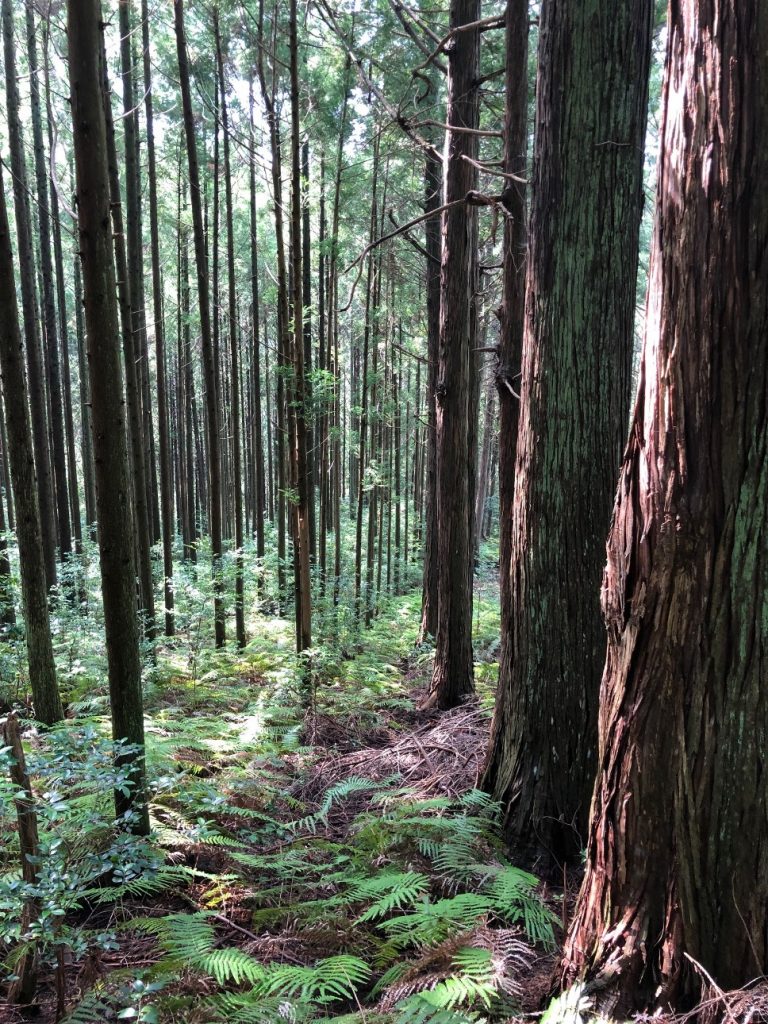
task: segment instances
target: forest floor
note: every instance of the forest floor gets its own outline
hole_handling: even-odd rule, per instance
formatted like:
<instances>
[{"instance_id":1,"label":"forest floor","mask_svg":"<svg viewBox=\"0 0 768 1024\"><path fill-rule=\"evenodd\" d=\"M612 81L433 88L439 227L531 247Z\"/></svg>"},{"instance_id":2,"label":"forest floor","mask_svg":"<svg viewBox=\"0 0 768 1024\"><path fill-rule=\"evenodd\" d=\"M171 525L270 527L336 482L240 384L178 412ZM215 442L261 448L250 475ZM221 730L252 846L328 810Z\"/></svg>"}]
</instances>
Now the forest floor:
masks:
<instances>
[{"instance_id":1,"label":"forest floor","mask_svg":"<svg viewBox=\"0 0 768 1024\"><path fill-rule=\"evenodd\" d=\"M146 682L147 773L151 789L152 836L148 841L115 832L110 819L112 772L104 694L90 680L69 696L74 719L45 736L28 731L25 742L35 785L43 859L40 898L40 985L33 1007L0 1007L1 1024L130 1021L152 1024L312 1024L498 1024L524 1020L576 1024L595 1018L578 988L545 1012L563 922L574 894L550 889L507 861L499 830L500 808L477 788L488 737L497 669L499 596L493 583L478 584L474 630L477 694L473 702L449 713L419 712L433 659L430 646L416 647L419 594L391 599L354 649L348 638L315 649L310 687L298 672L289 622L260 615L250 623L253 639L245 652L213 651L191 633L162 651ZM10 949L18 900L12 853L14 821L0 783L0 839L0 948ZM79 680L93 669L86 641L70 645L71 678Z\"/></svg>"},{"instance_id":2,"label":"forest floor","mask_svg":"<svg viewBox=\"0 0 768 1024\"><path fill-rule=\"evenodd\" d=\"M77 716L52 738L31 734L27 742L38 781L40 825L47 868L40 947L43 955L38 1000L30 1009L0 1008L3 1024L29 1020L81 1022L120 1020L196 1024L331 1020L352 1024L499 1021L539 1007L548 987L560 898L505 862L498 826L499 808L476 788L488 737L498 648L498 595L493 583L478 584L475 624L478 694L475 701L451 713L419 712L431 668L431 648L415 646L419 595L391 599L354 650L347 642L316 649L309 687L298 673L288 621L259 616L252 623L254 639L245 652L213 651L189 635L183 644L162 651L146 685L147 772L151 787L152 839L116 838L108 823L109 759L105 754L104 695L92 690L69 706ZM87 671L85 643L69 651L72 679ZM0 921L12 915L0 889Z\"/></svg>"}]
</instances>

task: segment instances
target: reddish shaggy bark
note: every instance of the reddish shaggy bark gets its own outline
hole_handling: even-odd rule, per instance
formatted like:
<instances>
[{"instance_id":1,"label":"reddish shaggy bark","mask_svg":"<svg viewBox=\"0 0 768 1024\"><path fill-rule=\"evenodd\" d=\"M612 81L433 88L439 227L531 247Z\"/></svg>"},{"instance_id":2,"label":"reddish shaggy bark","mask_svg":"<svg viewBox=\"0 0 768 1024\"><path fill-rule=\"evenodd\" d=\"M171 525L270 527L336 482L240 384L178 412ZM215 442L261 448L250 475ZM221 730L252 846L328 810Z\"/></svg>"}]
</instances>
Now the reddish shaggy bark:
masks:
<instances>
[{"instance_id":1,"label":"reddish shaggy bark","mask_svg":"<svg viewBox=\"0 0 768 1024\"><path fill-rule=\"evenodd\" d=\"M648 317L638 400L616 499L602 594L609 642L601 693L599 768L589 835L587 871L565 951L565 980L586 974L608 1011L621 1017L656 1004L683 1007L695 993L696 975L687 957L693 957L725 988L739 987L768 970L768 800L765 783L768 716L765 687L768 648L768 318L765 255L768 250L767 148L768 116L768 8L757 0L683 0L672 5Z\"/></svg>"}]
</instances>

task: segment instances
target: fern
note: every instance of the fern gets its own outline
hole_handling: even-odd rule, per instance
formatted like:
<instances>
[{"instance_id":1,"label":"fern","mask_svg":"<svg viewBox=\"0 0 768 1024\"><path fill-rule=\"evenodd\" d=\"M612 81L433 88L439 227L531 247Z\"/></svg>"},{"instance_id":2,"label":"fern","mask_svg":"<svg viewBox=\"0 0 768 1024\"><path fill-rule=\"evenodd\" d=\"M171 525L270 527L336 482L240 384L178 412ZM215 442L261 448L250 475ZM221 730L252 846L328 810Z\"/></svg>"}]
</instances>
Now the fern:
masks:
<instances>
[{"instance_id":1,"label":"fern","mask_svg":"<svg viewBox=\"0 0 768 1024\"><path fill-rule=\"evenodd\" d=\"M442 992L427 991L415 994L409 997L398 1006L397 1024L477 1024L481 1019L478 1013L472 1012L456 1012L452 1009L443 1005L444 996Z\"/></svg>"},{"instance_id":2,"label":"fern","mask_svg":"<svg viewBox=\"0 0 768 1024\"><path fill-rule=\"evenodd\" d=\"M380 919L389 915L394 910L400 910L404 905L413 903L428 891L429 881L425 875L414 872L386 872L366 879L362 879L352 886L349 892L350 901L357 902L375 899L374 903L357 919L358 923Z\"/></svg>"},{"instance_id":3,"label":"fern","mask_svg":"<svg viewBox=\"0 0 768 1024\"><path fill-rule=\"evenodd\" d=\"M175 885L186 884L189 880L191 873L185 866L163 866L155 874L144 874L119 885L96 887L92 887L84 890L77 895L97 905L116 903L123 899L150 896L167 890Z\"/></svg>"},{"instance_id":4,"label":"fern","mask_svg":"<svg viewBox=\"0 0 768 1024\"><path fill-rule=\"evenodd\" d=\"M339 999L350 999L354 997L358 988L370 978L371 970L365 962L354 956L343 954L318 961L314 966L308 967L285 964L273 964L268 967L261 989L265 995L280 995L286 997L297 997L304 1001L311 1001L323 1004Z\"/></svg>"},{"instance_id":5,"label":"fern","mask_svg":"<svg viewBox=\"0 0 768 1024\"><path fill-rule=\"evenodd\" d=\"M62 1024L102 1024L109 1017L111 1008L98 990L93 989L85 994L75 1009L63 1019Z\"/></svg>"},{"instance_id":6,"label":"fern","mask_svg":"<svg viewBox=\"0 0 768 1024\"><path fill-rule=\"evenodd\" d=\"M354 793L380 789L384 783L352 776L330 787L326 790L322 805L317 812L300 819L289 824L288 828L295 832L307 831L312 832L322 823L326 823L329 813L335 804L347 798Z\"/></svg>"},{"instance_id":7,"label":"fern","mask_svg":"<svg viewBox=\"0 0 768 1024\"><path fill-rule=\"evenodd\" d=\"M460 893L455 896L432 903L426 901L411 914L399 916L384 922L380 926L390 937L393 943L402 948L413 945L435 945L442 941L455 930L466 930L472 927L478 919L488 913L493 908L488 896L474 893Z\"/></svg>"},{"instance_id":8,"label":"fern","mask_svg":"<svg viewBox=\"0 0 768 1024\"><path fill-rule=\"evenodd\" d=\"M497 871L487 891L492 901L493 908L498 915L510 923L522 922L526 935L534 942L539 943L550 950L555 948L553 926L557 920L555 916L540 899L536 892L538 881L534 876L513 866L506 866Z\"/></svg>"},{"instance_id":9,"label":"fern","mask_svg":"<svg viewBox=\"0 0 768 1024\"><path fill-rule=\"evenodd\" d=\"M229 947L212 950L203 956L194 959L191 963L194 969L214 977L221 986L231 982L236 985L247 983L254 986L264 983L266 975L265 967L241 950L235 947Z\"/></svg>"}]
</instances>

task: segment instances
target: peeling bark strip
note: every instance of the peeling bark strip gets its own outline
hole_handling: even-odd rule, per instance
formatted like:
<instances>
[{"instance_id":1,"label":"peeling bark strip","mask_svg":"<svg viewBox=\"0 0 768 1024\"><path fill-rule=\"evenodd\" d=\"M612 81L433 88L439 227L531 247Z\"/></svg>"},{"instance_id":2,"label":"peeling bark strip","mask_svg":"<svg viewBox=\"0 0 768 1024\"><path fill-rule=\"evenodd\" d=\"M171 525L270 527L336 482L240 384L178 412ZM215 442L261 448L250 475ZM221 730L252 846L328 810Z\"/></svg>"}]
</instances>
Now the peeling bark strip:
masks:
<instances>
[{"instance_id":1,"label":"peeling bark strip","mask_svg":"<svg viewBox=\"0 0 768 1024\"><path fill-rule=\"evenodd\" d=\"M642 167L653 3L649 0L620 0L609 7L599 0L568 4L545 0L541 14L535 145L518 444L512 517L501 528L511 532L509 574L498 698L486 784L506 805L506 834L523 857L560 872L563 860L578 858L583 845L596 764L598 691L605 646L598 594L611 506L628 421L638 239L642 202ZM502 435L503 446L515 440Z\"/></svg>"},{"instance_id":2,"label":"peeling bark strip","mask_svg":"<svg viewBox=\"0 0 768 1024\"><path fill-rule=\"evenodd\" d=\"M616 499L603 590L609 641L601 694L599 767L589 837L587 871L565 953L565 980L584 974L604 990L606 1008L620 1017L654 1004L680 1006L696 985L688 955L728 990L768 971L768 798L765 784L768 717L765 688L768 659L768 298L765 257L768 247L767 147L768 119L768 7L760 0L684 0L672 5L647 325L637 405Z\"/></svg>"}]
</instances>

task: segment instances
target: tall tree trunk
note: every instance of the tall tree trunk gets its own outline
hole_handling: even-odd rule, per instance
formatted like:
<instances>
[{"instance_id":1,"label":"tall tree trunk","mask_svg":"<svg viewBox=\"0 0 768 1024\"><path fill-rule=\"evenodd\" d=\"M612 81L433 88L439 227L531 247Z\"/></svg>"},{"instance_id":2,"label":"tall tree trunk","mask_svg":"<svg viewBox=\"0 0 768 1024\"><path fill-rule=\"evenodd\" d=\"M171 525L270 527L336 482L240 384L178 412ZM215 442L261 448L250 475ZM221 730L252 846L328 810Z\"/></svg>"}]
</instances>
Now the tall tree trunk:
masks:
<instances>
[{"instance_id":1,"label":"tall tree trunk","mask_svg":"<svg viewBox=\"0 0 768 1024\"><path fill-rule=\"evenodd\" d=\"M473 294L475 286L475 210L464 204L447 209L442 216L442 239L438 376L435 392L436 414L436 494L438 565L438 604L435 663L427 704L445 709L456 706L474 690L472 639L472 524L474 511L468 470L471 462L470 433L474 436L471 418L477 414L472 402L473 382ZM447 130L444 197L446 203L462 200L476 187L477 172L470 160L476 159L478 118L479 30L464 27L480 19L480 0L451 0L450 27L455 32L449 51L447 123L459 130Z\"/></svg>"},{"instance_id":2,"label":"tall tree trunk","mask_svg":"<svg viewBox=\"0 0 768 1024\"><path fill-rule=\"evenodd\" d=\"M486 500L489 488L491 454L492 444L495 427L495 393L489 389L487 394L484 421L482 451L478 469L475 505L475 522L474 559L478 558L481 542Z\"/></svg>"},{"instance_id":3,"label":"tall tree trunk","mask_svg":"<svg viewBox=\"0 0 768 1024\"><path fill-rule=\"evenodd\" d=\"M301 652L311 647L311 598L310 575L311 546L310 527L310 476L307 458L308 440L307 421L308 409L304 359L303 317L304 283L303 275L301 151L298 64L297 11L296 0L290 0L289 31L290 50L292 187L291 202L291 260L292 282L291 337L293 372L290 391L289 414L291 427L290 448L292 483L296 496L292 508L295 580L296 635L297 650Z\"/></svg>"},{"instance_id":4,"label":"tall tree trunk","mask_svg":"<svg viewBox=\"0 0 768 1024\"><path fill-rule=\"evenodd\" d=\"M528 38L529 0L508 0L505 21L505 69L504 168L506 174L514 176L507 179L503 195L505 211L503 248L503 289L496 382L499 407L499 517L502 527L499 540L500 560L500 596L503 645L510 635L508 628L512 613L509 567L511 556L511 514L513 502L518 429L520 377L525 316L526 253L528 237L526 213L526 195L528 124Z\"/></svg>"},{"instance_id":5,"label":"tall tree trunk","mask_svg":"<svg viewBox=\"0 0 768 1024\"><path fill-rule=\"evenodd\" d=\"M12 0L2 0L2 29L4 49L7 124L11 159L11 168L18 247L19 275L23 317L24 339L27 364L39 508L45 564L45 576L48 587L54 586L57 578L56 555L56 528L53 484L49 454L47 403L36 308L35 273L25 155L20 116L20 101L17 81L12 10Z\"/></svg>"},{"instance_id":6,"label":"tall tree trunk","mask_svg":"<svg viewBox=\"0 0 768 1024\"><path fill-rule=\"evenodd\" d=\"M422 590L422 608L419 641L423 642L426 637L434 637L437 631L438 583L438 564L436 506L436 393L438 370L440 325L440 219L433 213L441 205L441 168L439 162L428 153L425 159L425 212L434 214L425 223L426 276L427 280L427 388L426 485L425 538Z\"/></svg>"},{"instance_id":7,"label":"tall tree trunk","mask_svg":"<svg viewBox=\"0 0 768 1024\"><path fill-rule=\"evenodd\" d=\"M596 763L598 687L605 643L598 598L604 547L628 414L652 12L652 0L620 0L607 18L597 0L569 6L546 0L541 11L535 148L519 434L513 506L500 528L511 533L511 562L501 567L509 576L510 594L503 592L505 612L497 705L485 783L505 806L505 832L523 859L538 860L539 870L562 870L562 861L577 858L583 846ZM503 352L500 375L502 397L514 369ZM509 463L505 451L502 490L505 510L509 492ZM511 409L507 404L502 425L508 429Z\"/></svg>"},{"instance_id":8,"label":"tall tree trunk","mask_svg":"<svg viewBox=\"0 0 768 1024\"><path fill-rule=\"evenodd\" d=\"M65 443L66 438L54 277L53 272L49 179L44 142L38 71L36 34L32 2L26 2L27 47L30 72L30 92L39 235L39 248L42 285L42 300L49 407L59 540L62 556L72 552L72 538Z\"/></svg>"},{"instance_id":9,"label":"tall tree trunk","mask_svg":"<svg viewBox=\"0 0 768 1024\"><path fill-rule=\"evenodd\" d=\"M260 340L259 329L260 306L258 278L258 233L256 179L256 161L254 119L253 82L252 76L249 80L249 139L251 148L249 158L251 258L252 329L251 356L253 400L252 446L255 456L255 481L254 496L256 547L257 556L263 559L265 552L264 515L266 502L264 454L262 425Z\"/></svg>"},{"instance_id":10,"label":"tall tree trunk","mask_svg":"<svg viewBox=\"0 0 768 1024\"><path fill-rule=\"evenodd\" d=\"M565 951L566 978L585 972L607 1014L623 1017L647 1008L686 1009L699 988L700 968L728 991L768 972L768 806L765 783L768 716L764 692L768 654L768 426L768 292L765 286L765 253L768 247L767 172L768 9L758 0L683 1L670 7L656 219L653 235L647 321L638 396L616 496L602 592L609 644L601 688L599 762L587 848L587 869Z\"/></svg>"},{"instance_id":11,"label":"tall tree trunk","mask_svg":"<svg viewBox=\"0 0 768 1024\"><path fill-rule=\"evenodd\" d=\"M302 193L302 297L303 319L302 327L303 345L304 386L306 396L304 413L306 441L307 510L310 558L312 563L316 560L315 483L316 472L315 445L315 419L313 413L313 401L311 381L312 361L312 334L311 237L311 216L309 196L310 176L309 153L309 143L305 136L301 146L301 164L300 177Z\"/></svg>"},{"instance_id":12,"label":"tall tree trunk","mask_svg":"<svg viewBox=\"0 0 768 1024\"><path fill-rule=\"evenodd\" d=\"M215 9L214 18L224 152L225 208L227 231L228 309L230 351L232 470L233 468L235 565L235 601L236 639L239 647L244 648L246 643L244 600L243 557L243 503L241 461L241 434L239 356L238 350L234 223L230 158L230 142L223 55L218 15Z\"/></svg>"},{"instance_id":13,"label":"tall tree trunk","mask_svg":"<svg viewBox=\"0 0 768 1024\"><path fill-rule=\"evenodd\" d=\"M127 765L132 788L127 794L121 788L114 791L117 816L131 814L128 827L142 835L150 832L145 792L144 737L138 621L135 580L134 541L130 474L127 449L127 423L120 360L120 335L112 245L111 199L103 90L104 70L100 67L102 16L99 0L68 0L69 69L77 181L78 230L82 262L96 478L100 557L113 738L136 746L130 754L118 755L118 761Z\"/></svg>"},{"instance_id":14,"label":"tall tree trunk","mask_svg":"<svg viewBox=\"0 0 768 1024\"><path fill-rule=\"evenodd\" d=\"M114 231L114 247L122 340L128 418L128 439L130 455L132 494L136 551L136 567L139 580L140 608L144 616L144 629L150 642L155 636L154 594L151 563L149 510L147 500L144 448L144 434L141 409L140 381L138 371L131 286L135 284L138 271L129 269L128 265L117 153L109 83L107 77L106 56L101 56L104 75L103 88L108 166L112 199L111 208ZM130 181L133 176L132 164L126 161L127 195L131 194ZM129 242L132 231L128 229Z\"/></svg>"},{"instance_id":15,"label":"tall tree trunk","mask_svg":"<svg viewBox=\"0 0 768 1024\"><path fill-rule=\"evenodd\" d=\"M57 686L48 607L44 556L35 473L32 432L28 404L14 277L14 264L1 167L0 168L0 370L3 382L5 419L7 427L10 467L15 502L24 616L31 688L36 719L49 725L63 718L63 710Z\"/></svg>"},{"instance_id":16,"label":"tall tree trunk","mask_svg":"<svg viewBox=\"0 0 768 1024\"><path fill-rule=\"evenodd\" d=\"M89 534L92 540L96 540L96 526L97 518L94 457L93 452L93 434L91 420L90 382L89 382L81 280L80 257L76 254L73 271L77 342L78 348L78 365L80 389L81 433L83 474L86 517Z\"/></svg>"},{"instance_id":17,"label":"tall tree trunk","mask_svg":"<svg viewBox=\"0 0 768 1024\"><path fill-rule=\"evenodd\" d=\"M171 465L165 346L165 336L159 231L156 159L154 137L154 114L152 88L148 0L142 0L141 16L142 20L143 66L146 120L146 143L147 147L154 328L157 383L157 405L160 476L165 614L165 636L174 636L173 541L173 495Z\"/></svg>"},{"instance_id":18,"label":"tall tree trunk","mask_svg":"<svg viewBox=\"0 0 768 1024\"><path fill-rule=\"evenodd\" d=\"M206 394L206 411L209 437L208 482L210 497L210 519L209 528L212 550L212 569L214 585L214 622L216 647L222 647L225 641L225 621L222 594L222 513L220 445L216 379L209 294L208 264L203 223L201 190L183 16L183 0L174 0L175 26L188 164L198 287L198 298L201 326L201 336Z\"/></svg>"}]
</instances>

